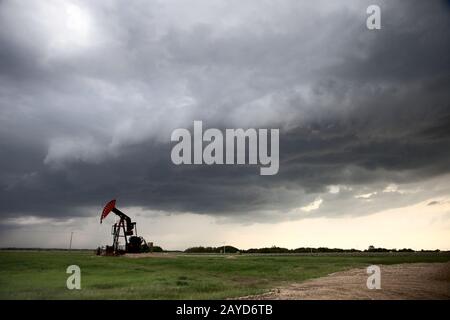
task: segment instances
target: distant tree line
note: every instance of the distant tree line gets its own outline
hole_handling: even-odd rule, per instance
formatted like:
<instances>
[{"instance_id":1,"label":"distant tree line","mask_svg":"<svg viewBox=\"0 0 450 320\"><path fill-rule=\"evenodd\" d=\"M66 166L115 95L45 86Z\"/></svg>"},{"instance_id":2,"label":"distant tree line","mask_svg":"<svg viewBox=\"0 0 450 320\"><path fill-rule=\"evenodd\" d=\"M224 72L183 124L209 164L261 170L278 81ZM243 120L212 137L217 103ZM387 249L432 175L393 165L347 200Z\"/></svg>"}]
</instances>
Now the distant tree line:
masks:
<instances>
[{"instance_id":1,"label":"distant tree line","mask_svg":"<svg viewBox=\"0 0 450 320\"><path fill-rule=\"evenodd\" d=\"M240 252L249 253L326 253L333 252L337 253L348 252L358 252L361 250L351 249L332 248L322 247L317 248L307 247L302 247L294 249L289 249L281 247L273 246L272 247L256 248L252 248L247 250L243 250Z\"/></svg>"},{"instance_id":2,"label":"distant tree line","mask_svg":"<svg viewBox=\"0 0 450 320\"><path fill-rule=\"evenodd\" d=\"M238 248L231 246L226 245L228 246L214 247L205 247L201 246L197 247L193 247L189 248L184 251L186 253L223 253L225 248L225 253L236 253L240 251Z\"/></svg>"},{"instance_id":3,"label":"distant tree line","mask_svg":"<svg viewBox=\"0 0 450 320\"><path fill-rule=\"evenodd\" d=\"M368 252L416 252L413 250L408 248L398 249L399 250L395 249L377 248L370 248L368 249L363 251Z\"/></svg>"},{"instance_id":4,"label":"distant tree line","mask_svg":"<svg viewBox=\"0 0 450 320\"><path fill-rule=\"evenodd\" d=\"M371 245L367 250L350 249L332 248L322 247L316 248L306 247L302 247L294 249L289 249L275 246L259 248L253 248L246 250L242 250L235 247L227 245L225 248L225 253L256 253L260 254L267 253L272 254L295 253L346 253L369 252L379 252L383 253L392 252L440 252L440 249L432 250L425 250L415 251L409 248L397 249L377 248ZM198 246L189 248L184 251L186 253L224 253L224 246L216 247L208 247ZM6 248L0 248L0 250L20 250L47 251L51 250L60 251L69 251L69 249L49 248L24 248L8 247ZM152 252L164 252L165 250L159 246L153 246ZM93 249L71 249L71 251L82 251L91 250ZM176 250L170 252L181 252Z\"/></svg>"},{"instance_id":5,"label":"distant tree line","mask_svg":"<svg viewBox=\"0 0 450 320\"><path fill-rule=\"evenodd\" d=\"M365 250L333 248L321 247L318 248L304 247L293 249L284 248L275 246L270 247L258 248L253 248L246 250L242 250L232 246L225 246L225 253L267 253L272 254L295 253L342 253L349 252L347 253L364 252L416 252L412 249L408 248L398 249L376 248L372 246ZM188 248L183 252L187 253L224 253L224 246L218 247L207 247L200 246ZM421 250L421 252L439 252L439 250Z\"/></svg>"}]
</instances>

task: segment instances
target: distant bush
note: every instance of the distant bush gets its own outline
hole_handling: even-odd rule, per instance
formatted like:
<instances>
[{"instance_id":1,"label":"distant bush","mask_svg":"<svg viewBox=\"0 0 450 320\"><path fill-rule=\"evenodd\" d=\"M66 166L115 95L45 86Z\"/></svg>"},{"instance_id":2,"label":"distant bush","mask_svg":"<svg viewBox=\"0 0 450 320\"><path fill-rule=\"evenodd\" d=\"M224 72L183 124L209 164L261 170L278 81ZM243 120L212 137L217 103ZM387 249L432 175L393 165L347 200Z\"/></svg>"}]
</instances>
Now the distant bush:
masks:
<instances>
[{"instance_id":1,"label":"distant bush","mask_svg":"<svg viewBox=\"0 0 450 320\"><path fill-rule=\"evenodd\" d=\"M162 252L165 251L161 248L163 247L158 246L153 246L153 252Z\"/></svg>"}]
</instances>

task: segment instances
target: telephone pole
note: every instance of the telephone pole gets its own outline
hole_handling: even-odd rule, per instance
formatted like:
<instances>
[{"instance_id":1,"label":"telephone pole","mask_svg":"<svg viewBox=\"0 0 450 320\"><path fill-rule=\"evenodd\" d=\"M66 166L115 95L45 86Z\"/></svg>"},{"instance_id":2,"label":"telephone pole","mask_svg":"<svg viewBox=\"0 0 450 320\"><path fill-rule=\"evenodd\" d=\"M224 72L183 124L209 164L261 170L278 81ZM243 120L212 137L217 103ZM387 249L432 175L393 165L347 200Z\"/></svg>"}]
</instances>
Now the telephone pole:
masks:
<instances>
[{"instance_id":1,"label":"telephone pole","mask_svg":"<svg viewBox=\"0 0 450 320\"><path fill-rule=\"evenodd\" d=\"M70 251L72 247L72 243L73 233L75 232L71 232L70 242L69 249Z\"/></svg>"}]
</instances>

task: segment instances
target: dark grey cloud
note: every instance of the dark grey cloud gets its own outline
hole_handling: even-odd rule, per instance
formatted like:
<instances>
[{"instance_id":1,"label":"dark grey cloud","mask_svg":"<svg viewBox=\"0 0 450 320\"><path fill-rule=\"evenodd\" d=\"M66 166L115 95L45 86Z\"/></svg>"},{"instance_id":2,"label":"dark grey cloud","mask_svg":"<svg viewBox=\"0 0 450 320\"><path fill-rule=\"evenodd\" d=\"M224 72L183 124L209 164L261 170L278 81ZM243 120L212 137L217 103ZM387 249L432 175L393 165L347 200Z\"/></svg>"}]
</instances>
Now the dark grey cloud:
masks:
<instances>
[{"instance_id":1,"label":"dark grey cloud","mask_svg":"<svg viewBox=\"0 0 450 320\"><path fill-rule=\"evenodd\" d=\"M450 72L449 5L442 1L376 1L382 7L382 30L370 31L365 28L365 9L372 1L337 2L327 1L236 2L202 1L190 6L176 1L123 3L57 2L2 1L0 5L0 200L0 212L4 217L35 216L63 218L94 215L108 199L118 198L122 206L135 206L167 212L190 212L231 217L243 221L255 220L266 221L296 218L308 213L308 205L321 199L316 215L366 214L448 193L450 185L436 181L449 174L450 148ZM203 120L206 127L232 128L239 127L280 128L280 170L277 176L259 176L259 169L252 166L174 166L170 160L170 133L176 127L192 127L192 120ZM390 183L399 187L385 191Z\"/></svg>"}]
</instances>

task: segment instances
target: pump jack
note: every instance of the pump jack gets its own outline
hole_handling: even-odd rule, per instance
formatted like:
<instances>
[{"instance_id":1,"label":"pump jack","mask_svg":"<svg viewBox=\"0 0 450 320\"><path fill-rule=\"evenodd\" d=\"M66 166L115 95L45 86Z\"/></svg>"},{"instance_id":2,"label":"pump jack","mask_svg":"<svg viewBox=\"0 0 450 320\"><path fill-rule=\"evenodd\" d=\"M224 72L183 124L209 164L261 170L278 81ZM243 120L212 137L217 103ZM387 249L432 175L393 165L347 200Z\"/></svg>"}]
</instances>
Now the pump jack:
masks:
<instances>
[{"instance_id":1,"label":"pump jack","mask_svg":"<svg viewBox=\"0 0 450 320\"><path fill-rule=\"evenodd\" d=\"M113 199L106 204L102 212L100 223L102 223L103 219L107 217L110 212L114 213L121 219L113 225L111 231L113 238L113 246L106 246L106 255L118 255L126 253L138 253L151 251L152 245L148 246L144 238L137 236L136 222L132 222L131 218L117 208L116 207L116 200ZM121 249L119 246L119 238L123 238L125 242L125 249ZM97 250L98 254L101 254L101 250Z\"/></svg>"}]
</instances>

